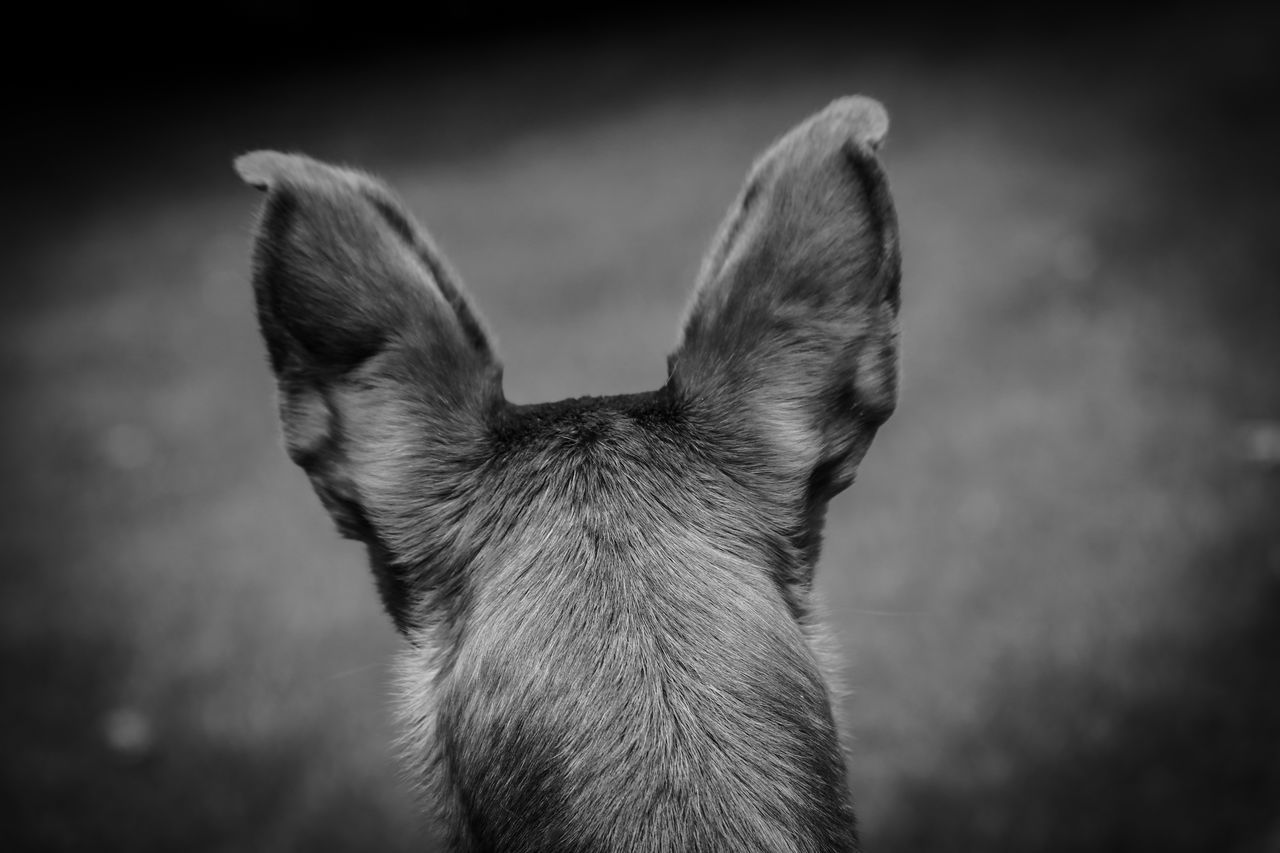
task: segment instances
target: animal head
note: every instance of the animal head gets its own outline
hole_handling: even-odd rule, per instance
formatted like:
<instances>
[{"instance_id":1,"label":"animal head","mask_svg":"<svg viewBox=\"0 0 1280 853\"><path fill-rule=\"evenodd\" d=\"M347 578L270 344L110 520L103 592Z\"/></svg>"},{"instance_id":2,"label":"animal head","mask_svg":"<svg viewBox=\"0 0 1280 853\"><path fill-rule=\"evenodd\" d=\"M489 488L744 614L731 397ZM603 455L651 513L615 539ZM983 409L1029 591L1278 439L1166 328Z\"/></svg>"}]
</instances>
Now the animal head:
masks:
<instances>
[{"instance_id":1,"label":"animal head","mask_svg":"<svg viewBox=\"0 0 1280 853\"><path fill-rule=\"evenodd\" d=\"M254 251L253 280L261 329L276 379L286 445L343 534L366 543L385 608L411 645L407 719L437 778L436 792L474 840L477 791L501 792L510 827L483 830L500 850L536 835L521 818L521 797L537 799L552 828L583 820L582 797L595 796L596 829L625 846L643 847L601 803L661 797L656 791L778 781L774 795L792 811L687 802L666 817L673 828L693 809L729 825L733 808L746 808L740 840L769 838L771 820L848 822L839 796L806 818L805 805L845 786L826 691L808 644L808 598L826 503L852 482L859 462L896 403L900 263L895 214L876 152L887 132L886 112L870 98L841 98L781 138L754 165L702 265L662 389L646 394L516 407L505 400L497 348L458 276L389 188L363 172L324 164L300 155L261 151L237 159L240 177L266 193ZM629 752L666 765L645 782L619 777L612 800L591 786L629 759L608 753L635 736ZM672 759L670 743L686 736L711 744L750 735L755 743ZM574 748L595 768L572 784ZM761 746L787 759L761 758L750 751Z\"/></svg>"}]
</instances>

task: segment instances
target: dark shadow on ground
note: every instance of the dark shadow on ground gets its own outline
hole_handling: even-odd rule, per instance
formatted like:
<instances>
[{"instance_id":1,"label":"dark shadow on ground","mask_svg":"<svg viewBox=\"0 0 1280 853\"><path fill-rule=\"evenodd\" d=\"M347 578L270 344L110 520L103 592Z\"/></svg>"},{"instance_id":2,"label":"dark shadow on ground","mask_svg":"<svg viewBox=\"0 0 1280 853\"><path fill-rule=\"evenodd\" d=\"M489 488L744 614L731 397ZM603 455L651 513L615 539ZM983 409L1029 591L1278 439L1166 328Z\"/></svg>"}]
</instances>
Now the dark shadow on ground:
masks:
<instances>
[{"instance_id":1,"label":"dark shadow on ground","mask_svg":"<svg viewBox=\"0 0 1280 853\"><path fill-rule=\"evenodd\" d=\"M1004 685L994 687L983 729L962 736L941 760L942 778L908 780L900 786L893 816L866 840L867 849L883 851L960 850L978 851L1159 850L1166 851L1273 850L1280 834L1280 691L1276 690L1277 663L1280 659L1280 540L1272 517L1260 517L1232 532L1230 538L1194 558L1206 623L1204 636L1175 638L1137 650L1140 691L1096 678L1094 672L1033 671L1012 674Z\"/></svg>"}]
</instances>

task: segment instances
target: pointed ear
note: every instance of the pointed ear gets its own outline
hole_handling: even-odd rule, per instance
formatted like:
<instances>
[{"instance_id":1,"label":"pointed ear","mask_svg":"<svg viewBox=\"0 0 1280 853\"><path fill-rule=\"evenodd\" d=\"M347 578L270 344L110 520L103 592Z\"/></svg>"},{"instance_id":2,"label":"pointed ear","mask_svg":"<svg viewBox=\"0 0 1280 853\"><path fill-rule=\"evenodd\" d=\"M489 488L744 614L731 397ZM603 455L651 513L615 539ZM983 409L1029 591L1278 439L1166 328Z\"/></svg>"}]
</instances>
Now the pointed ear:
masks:
<instances>
[{"instance_id":1,"label":"pointed ear","mask_svg":"<svg viewBox=\"0 0 1280 853\"><path fill-rule=\"evenodd\" d=\"M280 409L288 454L305 472L342 533L369 544L384 601L403 630L407 599L399 568L421 523L412 524L406 516L427 509L414 503L414 496L466 474L460 461L482 437L486 417L501 400L501 369L489 337L453 272L386 186L363 173L329 166L302 156L262 151L241 156L234 165L245 182L267 192L254 243L253 280L260 326L280 392ZM435 480L421 483L424 470Z\"/></svg>"},{"instance_id":2,"label":"pointed ear","mask_svg":"<svg viewBox=\"0 0 1280 853\"><path fill-rule=\"evenodd\" d=\"M900 271L896 218L883 171L874 156L888 129L884 107L867 97L841 98L788 133L757 161L704 263L677 349L669 361L671 383L697 415L714 423L746 427L762 441L785 478L825 499L848 486L878 426L894 411L897 393L897 323Z\"/></svg>"}]
</instances>

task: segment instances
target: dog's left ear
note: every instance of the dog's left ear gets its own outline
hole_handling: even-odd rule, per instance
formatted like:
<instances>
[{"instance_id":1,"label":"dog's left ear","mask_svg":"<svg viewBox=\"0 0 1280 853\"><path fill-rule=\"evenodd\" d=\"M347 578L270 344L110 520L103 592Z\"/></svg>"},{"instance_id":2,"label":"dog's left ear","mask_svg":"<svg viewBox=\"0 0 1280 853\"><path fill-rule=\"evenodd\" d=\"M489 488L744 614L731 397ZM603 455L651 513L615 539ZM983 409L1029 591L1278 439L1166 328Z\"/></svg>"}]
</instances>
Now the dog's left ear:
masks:
<instances>
[{"instance_id":1,"label":"dog's left ear","mask_svg":"<svg viewBox=\"0 0 1280 853\"><path fill-rule=\"evenodd\" d=\"M237 159L236 170L247 183L267 192L255 242L253 280L260 326L280 392L280 411L288 454L308 474L315 491L343 534L368 543L381 593L397 626L407 630L412 586L448 588L443 578L409 578L437 547L427 535L448 538L454 518L443 504L465 494L489 417L502 400L501 369L489 337L451 268L386 186L367 175L295 155L260 150Z\"/></svg>"},{"instance_id":2,"label":"dog's left ear","mask_svg":"<svg viewBox=\"0 0 1280 853\"><path fill-rule=\"evenodd\" d=\"M670 384L696 417L723 434L756 436L789 493L824 500L848 486L878 426L891 414L896 404L898 369L897 342L900 272L897 224L884 173L875 157L889 127L884 107L868 97L850 97L839 100L791 131L758 160L705 260L676 352L669 358Z\"/></svg>"}]
</instances>

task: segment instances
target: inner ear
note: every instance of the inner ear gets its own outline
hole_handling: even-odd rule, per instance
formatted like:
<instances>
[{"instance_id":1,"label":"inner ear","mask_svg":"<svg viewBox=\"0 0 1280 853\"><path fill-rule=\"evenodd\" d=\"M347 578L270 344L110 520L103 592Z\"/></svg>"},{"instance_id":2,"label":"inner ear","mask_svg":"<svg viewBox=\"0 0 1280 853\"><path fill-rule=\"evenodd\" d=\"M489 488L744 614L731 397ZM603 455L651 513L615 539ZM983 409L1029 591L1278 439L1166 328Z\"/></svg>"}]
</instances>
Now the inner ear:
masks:
<instances>
[{"instance_id":1,"label":"inner ear","mask_svg":"<svg viewBox=\"0 0 1280 853\"><path fill-rule=\"evenodd\" d=\"M245 178L268 189L255 252L255 281L264 328L273 357L290 348L303 348L310 362L340 368L352 366L395 339L419 338L416 343L468 349L481 358L493 359L490 337L465 298L457 278L437 249L385 186L362 173L323 164L298 156L258 151L236 161Z\"/></svg>"}]
</instances>

